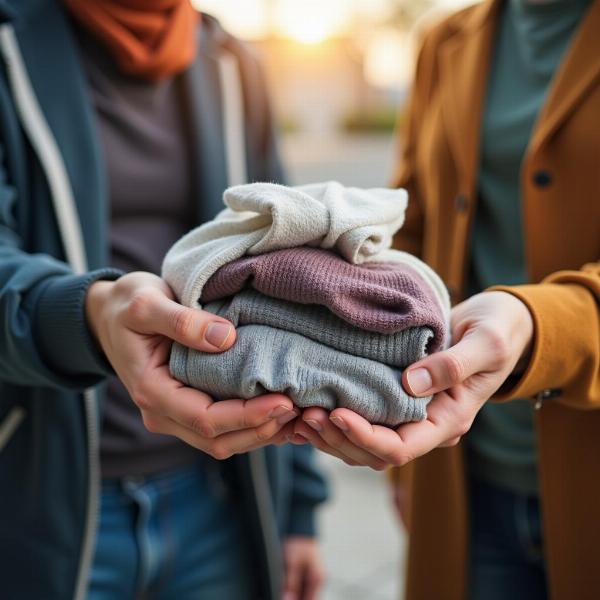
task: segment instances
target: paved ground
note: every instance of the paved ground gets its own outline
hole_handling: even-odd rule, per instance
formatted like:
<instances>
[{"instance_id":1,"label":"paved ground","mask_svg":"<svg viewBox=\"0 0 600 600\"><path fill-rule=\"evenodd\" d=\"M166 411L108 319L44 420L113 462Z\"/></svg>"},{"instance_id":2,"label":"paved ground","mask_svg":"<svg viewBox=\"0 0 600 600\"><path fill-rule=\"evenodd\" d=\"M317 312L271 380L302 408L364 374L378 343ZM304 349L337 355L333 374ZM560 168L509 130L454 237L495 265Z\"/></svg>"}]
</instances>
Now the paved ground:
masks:
<instances>
[{"instance_id":1,"label":"paved ground","mask_svg":"<svg viewBox=\"0 0 600 600\"><path fill-rule=\"evenodd\" d=\"M400 594L405 540L391 511L384 475L366 469L349 467L339 461L322 456L323 467L329 475L332 489L332 500L322 512L321 519L322 546L329 577L323 600L399 600ZM389 178L393 157L393 145L391 139L385 136L307 137L297 135L284 138L282 148L293 183L304 183L335 179L345 184L365 187L384 186Z\"/></svg>"},{"instance_id":2,"label":"paved ground","mask_svg":"<svg viewBox=\"0 0 600 600\"><path fill-rule=\"evenodd\" d=\"M329 580L322 600L399 600L405 547L404 537L391 510L386 482L382 474L363 468L354 468L332 458L323 457L323 467L329 476L332 489L332 499L321 515L321 530L322 546Z\"/></svg>"}]
</instances>

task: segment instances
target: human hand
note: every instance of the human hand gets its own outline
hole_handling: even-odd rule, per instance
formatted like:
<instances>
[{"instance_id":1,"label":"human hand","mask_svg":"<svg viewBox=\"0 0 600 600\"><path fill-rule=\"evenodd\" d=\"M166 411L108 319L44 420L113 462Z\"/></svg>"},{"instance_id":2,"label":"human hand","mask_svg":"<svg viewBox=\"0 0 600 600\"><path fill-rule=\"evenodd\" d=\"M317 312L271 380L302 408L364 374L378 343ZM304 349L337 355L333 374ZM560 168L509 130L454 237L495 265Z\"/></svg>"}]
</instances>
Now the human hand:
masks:
<instances>
[{"instance_id":1,"label":"human hand","mask_svg":"<svg viewBox=\"0 0 600 600\"><path fill-rule=\"evenodd\" d=\"M324 582L324 572L316 538L305 536L290 536L284 540L283 550L284 556L285 580L282 600L316 600Z\"/></svg>"},{"instance_id":2,"label":"human hand","mask_svg":"<svg viewBox=\"0 0 600 600\"><path fill-rule=\"evenodd\" d=\"M526 306L510 293L493 291L479 294L456 306L452 311L451 326L454 345L447 350L427 357L408 368L403 375L403 386L414 396L436 395L427 407L427 418L423 421L404 424L395 430L385 427L371 424L354 412L344 408L335 409L329 416L322 408L307 408L294 426L295 440L307 439L316 447L343 460L350 465L365 465L381 471L389 464L401 466L437 447L455 445L469 429L478 411L517 367L521 368L530 352L533 335L533 320Z\"/></svg>"},{"instance_id":3,"label":"human hand","mask_svg":"<svg viewBox=\"0 0 600 600\"><path fill-rule=\"evenodd\" d=\"M145 427L153 432L173 435L219 460L269 444L286 442L286 425L297 416L291 400L282 394L269 394L246 401L236 399L214 402L207 394L186 386L172 377L167 366L171 344L174 340L188 347L207 352L222 352L235 342L235 329L228 321L205 311L187 308L174 301L172 291L162 279L149 273L137 272L123 276L115 282L97 281L88 290L85 307L88 323L100 346L141 412Z\"/></svg>"}]
</instances>

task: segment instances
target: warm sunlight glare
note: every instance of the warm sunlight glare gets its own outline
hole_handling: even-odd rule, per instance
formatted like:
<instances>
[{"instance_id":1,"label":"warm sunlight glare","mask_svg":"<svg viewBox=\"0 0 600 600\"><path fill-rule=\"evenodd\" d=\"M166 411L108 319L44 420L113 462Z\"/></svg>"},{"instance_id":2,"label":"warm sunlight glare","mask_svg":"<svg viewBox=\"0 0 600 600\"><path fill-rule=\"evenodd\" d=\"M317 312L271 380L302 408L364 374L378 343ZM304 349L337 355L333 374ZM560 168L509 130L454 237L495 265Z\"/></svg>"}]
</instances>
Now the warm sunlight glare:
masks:
<instances>
[{"instance_id":1,"label":"warm sunlight glare","mask_svg":"<svg viewBox=\"0 0 600 600\"><path fill-rule=\"evenodd\" d=\"M383 29L370 39L365 48L364 66L366 79L373 85L384 88L399 87L406 84L409 80L412 73L413 55L409 36L392 29Z\"/></svg>"},{"instance_id":2,"label":"warm sunlight glare","mask_svg":"<svg viewBox=\"0 0 600 600\"><path fill-rule=\"evenodd\" d=\"M349 15L348 0L282 0L278 5L277 26L284 35L298 42L305 44L317 44L340 32L346 24Z\"/></svg>"}]
</instances>

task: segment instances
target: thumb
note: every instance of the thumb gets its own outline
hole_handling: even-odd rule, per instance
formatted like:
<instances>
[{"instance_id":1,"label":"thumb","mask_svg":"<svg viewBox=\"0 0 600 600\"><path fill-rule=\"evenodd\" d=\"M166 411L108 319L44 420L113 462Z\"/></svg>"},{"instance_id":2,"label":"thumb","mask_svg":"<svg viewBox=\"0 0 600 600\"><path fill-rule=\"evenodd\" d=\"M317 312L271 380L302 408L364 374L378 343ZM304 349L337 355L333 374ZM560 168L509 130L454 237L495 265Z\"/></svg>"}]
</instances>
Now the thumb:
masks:
<instances>
[{"instance_id":1,"label":"thumb","mask_svg":"<svg viewBox=\"0 0 600 600\"><path fill-rule=\"evenodd\" d=\"M163 335L187 347L206 352L219 352L229 349L235 341L236 335L234 326L227 320L206 311L186 307L181 305L165 296L158 296L148 312L148 318L151 323L153 331Z\"/></svg>"},{"instance_id":2,"label":"thumb","mask_svg":"<svg viewBox=\"0 0 600 600\"><path fill-rule=\"evenodd\" d=\"M402 378L403 385L407 392L414 396L426 396L443 391L460 384L475 374L484 371L494 370L498 358L490 354L490 345L486 337L477 330L473 330L462 337L458 343L445 351L435 353L417 362L404 371Z\"/></svg>"}]
</instances>

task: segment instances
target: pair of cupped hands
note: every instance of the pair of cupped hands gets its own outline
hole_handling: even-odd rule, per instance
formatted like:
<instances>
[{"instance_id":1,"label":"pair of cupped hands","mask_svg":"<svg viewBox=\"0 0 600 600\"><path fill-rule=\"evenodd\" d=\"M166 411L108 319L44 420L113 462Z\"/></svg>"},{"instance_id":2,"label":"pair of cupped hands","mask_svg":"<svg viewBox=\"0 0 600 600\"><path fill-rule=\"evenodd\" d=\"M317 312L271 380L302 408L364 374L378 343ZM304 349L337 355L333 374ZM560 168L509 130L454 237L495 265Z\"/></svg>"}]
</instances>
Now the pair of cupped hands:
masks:
<instances>
[{"instance_id":1,"label":"pair of cupped hands","mask_svg":"<svg viewBox=\"0 0 600 600\"><path fill-rule=\"evenodd\" d=\"M533 334L533 323L528 309L515 297L505 292L485 292L453 308L451 324L453 347L417 362L403 373L403 386L414 396L435 395L428 407L426 420L402 425L395 430L371 424L353 411L340 407L329 413L319 408L297 409L286 395L272 393L249 400L233 399L216 402L207 394L186 386L172 377L167 366L173 341L204 352L223 352L235 344L235 330L229 322L205 311L187 308L177 303L168 285L159 277L146 273L130 273L113 282L99 281L90 286L86 299L86 316L94 336L139 409L146 427L153 432L173 435L217 459L223 459L270 444L307 443L352 465L364 465L380 471L389 465L403 465L437 447L453 445L468 431L478 410L527 356ZM282 600L315 600L323 584L323 568L315 538L292 536L283 542L285 579Z\"/></svg>"},{"instance_id":2,"label":"pair of cupped hands","mask_svg":"<svg viewBox=\"0 0 600 600\"><path fill-rule=\"evenodd\" d=\"M205 311L184 307L176 302L168 285L156 275L140 272L126 275L114 282L98 281L91 285L86 298L86 315L91 329L102 349L141 412L145 426L151 431L174 436L219 460L271 444L307 443L352 465L363 465L379 470L391 465L401 466L437 447L455 445L469 429L479 409L527 357L533 339L533 320L527 307L513 295L498 291L481 293L456 306L451 313L452 347L418 361L403 372L403 387L414 396L435 396L428 406L426 420L404 424L395 429L371 424L350 409L338 408L329 413L321 408L297 409L284 394L272 393L248 400L233 399L216 402L207 394L186 386L172 377L167 366L172 341L202 351L219 353L235 344L235 329L228 321Z\"/></svg>"}]
</instances>

